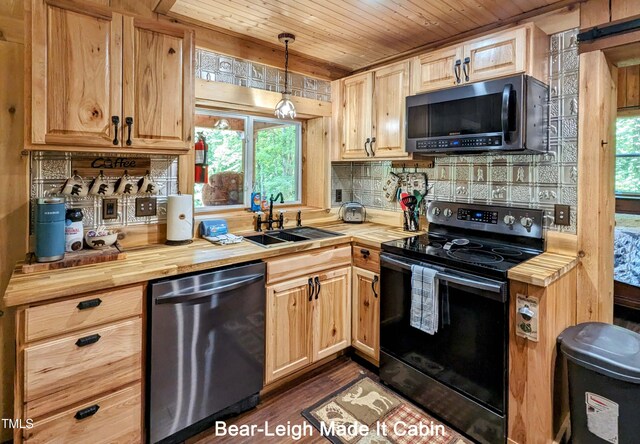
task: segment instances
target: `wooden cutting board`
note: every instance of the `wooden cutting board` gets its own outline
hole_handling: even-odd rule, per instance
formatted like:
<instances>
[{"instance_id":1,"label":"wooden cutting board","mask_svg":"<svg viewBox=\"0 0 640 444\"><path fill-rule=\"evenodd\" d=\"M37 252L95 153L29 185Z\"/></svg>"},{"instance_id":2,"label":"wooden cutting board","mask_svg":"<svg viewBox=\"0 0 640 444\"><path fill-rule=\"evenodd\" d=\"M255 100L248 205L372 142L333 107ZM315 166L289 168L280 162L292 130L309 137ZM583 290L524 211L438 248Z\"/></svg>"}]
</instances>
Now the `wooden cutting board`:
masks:
<instances>
[{"instance_id":1,"label":"wooden cutting board","mask_svg":"<svg viewBox=\"0 0 640 444\"><path fill-rule=\"evenodd\" d=\"M35 262L35 256L31 253L27 254L25 261L21 266L21 271L25 274L66 268L78 266L95 264L100 263L125 259L128 255L124 252L113 246L99 250L93 249L85 249L78 251L65 253L64 259L53 262L41 263Z\"/></svg>"}]
</instances>

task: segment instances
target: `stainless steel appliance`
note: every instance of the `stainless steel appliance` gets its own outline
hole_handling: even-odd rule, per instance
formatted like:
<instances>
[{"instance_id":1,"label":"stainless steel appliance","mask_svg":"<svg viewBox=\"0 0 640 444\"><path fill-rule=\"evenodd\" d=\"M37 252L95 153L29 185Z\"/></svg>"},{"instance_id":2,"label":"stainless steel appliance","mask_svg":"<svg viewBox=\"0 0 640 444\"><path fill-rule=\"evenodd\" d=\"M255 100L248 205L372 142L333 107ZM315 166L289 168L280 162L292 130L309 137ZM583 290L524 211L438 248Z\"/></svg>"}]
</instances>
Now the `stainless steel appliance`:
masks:
<instances>
[{"instance_id":1,"label":"stainless steel appliance","mask_svg":"<svg viewBox=\"0 0 640 444\"><path fill-rule=\"evenodd\" d=\"M259 393L263 385L264 357L265 263L251 263L177 278L160 280L151 284L149 297L147 411L147 442L180 442L212 425L213 421L254 407L259 402Z\"/></svg>"},{"instance_id":2,"label":"stainless steel appliance","mask_svg":"<svg viewBox=\"0 0 640 444\"><path fill-rule=\"evenodd\" d=\"M411 153L425 154L442 153L453 154L504 151L516 151L522 153L535 153L546 152L548 147L547 134L548 123L547 88L543 83L525 74L511 77L482 82L406 97L406 150Z\"/></svg>"},{"instance_id":3,"label":"stainless steel appliance","mask_svg":"<svg viewBox=\"0 0 640 444\"><path fill-rule=\"evenodd\" d=\"M505 443L507 427L509 299L507 272L512 267L543 252L542 225L543 210L432 201L428 206L429 233L415 237L383 243L381 258L381 291L380 376L384 381L473 439L482 443ZM414 264L436 270L440 321L437 333L431 335L410 326L411 290L411 268Z\"/></svg>"},{"instance_id":4,"label":"stainless steel appliance","mask_svg":"<svg viewBox=\"0 0 640 444\"><path fill-rule=\"evenodd\" d=\"M344 222L349 223L364 223L366 220L366 209L361 203L357 202L348 202L343 204L342 213L342 217Z\"/></svg>"}]
</instances>

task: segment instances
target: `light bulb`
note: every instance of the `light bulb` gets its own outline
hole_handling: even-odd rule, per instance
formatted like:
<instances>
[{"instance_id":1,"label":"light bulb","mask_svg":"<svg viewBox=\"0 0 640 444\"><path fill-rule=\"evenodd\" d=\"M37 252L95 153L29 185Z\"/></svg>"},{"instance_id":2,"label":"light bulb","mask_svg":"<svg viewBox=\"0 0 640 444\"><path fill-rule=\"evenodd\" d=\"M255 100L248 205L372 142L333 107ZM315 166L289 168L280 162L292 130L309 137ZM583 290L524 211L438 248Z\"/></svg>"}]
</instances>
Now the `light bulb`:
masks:
<instances>
[{"instance_id":1,"label":"light bulb","mask_svg":"<svg viewBox=\"0 0 640 444\"><path fill-rule=\"evenodd\" d=\"M290 99L290 94L282 93L282 98L277 104L275 108L275 116L282 119L288 118L289 119L295 119L296 115L296 111L294 105Z\"/></svg>"}]
</instances>

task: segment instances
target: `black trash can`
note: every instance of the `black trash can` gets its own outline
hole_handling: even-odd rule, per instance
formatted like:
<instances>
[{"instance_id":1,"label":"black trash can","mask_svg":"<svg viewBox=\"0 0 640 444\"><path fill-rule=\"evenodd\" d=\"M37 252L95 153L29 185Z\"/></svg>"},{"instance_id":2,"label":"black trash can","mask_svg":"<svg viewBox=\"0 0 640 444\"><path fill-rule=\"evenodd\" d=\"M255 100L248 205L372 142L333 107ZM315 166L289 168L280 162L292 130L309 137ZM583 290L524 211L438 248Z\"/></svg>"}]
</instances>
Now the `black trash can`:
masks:
<instances>
[{"instance_id":1,"label":"black trash can","mask_svg":"<svg viewBox=\"0 0 640 444\"><path fill-rule=\"evenodd\" d=\"M573 444L636 444L640 442L640 334L627 329L605 323L589 322L568 328L562 332L558 338L561 350L568 361L568 368L572 438Z\"/></svg>"}]
</instances>

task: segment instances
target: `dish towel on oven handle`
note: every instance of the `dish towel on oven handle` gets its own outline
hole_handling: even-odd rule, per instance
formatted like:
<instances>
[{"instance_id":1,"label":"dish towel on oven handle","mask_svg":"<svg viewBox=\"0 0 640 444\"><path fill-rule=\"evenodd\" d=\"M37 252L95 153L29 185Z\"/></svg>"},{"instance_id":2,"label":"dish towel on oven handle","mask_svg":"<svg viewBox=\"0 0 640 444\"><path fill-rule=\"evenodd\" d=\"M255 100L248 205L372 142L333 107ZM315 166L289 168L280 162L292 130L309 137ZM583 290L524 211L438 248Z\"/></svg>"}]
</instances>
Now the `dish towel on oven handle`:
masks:
<instances>
[{"instance_id":1,"label":"dish towel on oven handle","mask_svg":"<svg viewBox=\"0 0 640 444\"><path fill-rule=\"evenodd\" d=\"M439 319L438 292L438 288L436 280L437 271L432 269L417 265L412 265L411 288L410 326L432 335L436 333L438 329Z\"/></svg>"}]
</instances>

